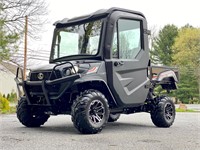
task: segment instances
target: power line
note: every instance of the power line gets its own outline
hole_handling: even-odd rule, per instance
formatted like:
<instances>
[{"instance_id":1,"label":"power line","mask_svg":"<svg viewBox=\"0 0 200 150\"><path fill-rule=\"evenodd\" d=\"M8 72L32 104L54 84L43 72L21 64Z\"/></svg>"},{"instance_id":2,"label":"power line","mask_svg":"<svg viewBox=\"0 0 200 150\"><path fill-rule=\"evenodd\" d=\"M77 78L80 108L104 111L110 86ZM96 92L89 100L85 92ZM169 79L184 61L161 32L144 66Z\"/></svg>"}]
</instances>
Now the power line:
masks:
<instances>
[{"instance_id":1,"label":"power line","mask_svg":"<svg viewBox=\"0 0 200 150\"><path fill-rule=\"evenodd\" d=\"M39 51L26 51L29 53L34 53L47 54L49 55L51 53L49 52L45 51L47 52ZM17 54L25 54L21 51L19 52L15 53Z\"/></svg>"},{"instance_id":2,"label":"power line","mask_svg":"<svg viewBox=\"0 0 200 150\"><path fill-rule=\"evenodd\" d=\"M34 55L30 56L30 55L26 57L31 58L41 58L48 59L50 58L45 56L39 55ZM11 57L19 58L17 57L21 58L24 58L24 55L14 55Z\"/></svg>"},{"instance_id":3,"label":"power line","mask_svg":"<svg viewBox=\"0 0 200 150\"><path fill-rule=\"evenodd\" d=\"M27 60L33 59L34 60L39 60L48 61L50 60L44 57L43 58L33 57L27 57ZM18 56L12 56L12 58L16 58L20 60L21 59L23 61L22 59L25 58L23 56L19 58Z\"/></svg>"},{"instance_id":4,"label":"power line","mask_svg":"<svg viewBox=\"0 0 200 150\"><path fill-rule=\"evenodd\" d=\"M28 55L28 57L38 57L47 58L48 60L49 56L48 54L48 56L44 55L32 54L33 55ZM16 54L11 57L24 57L24 54Z\"/></svg>"}]
</instances>

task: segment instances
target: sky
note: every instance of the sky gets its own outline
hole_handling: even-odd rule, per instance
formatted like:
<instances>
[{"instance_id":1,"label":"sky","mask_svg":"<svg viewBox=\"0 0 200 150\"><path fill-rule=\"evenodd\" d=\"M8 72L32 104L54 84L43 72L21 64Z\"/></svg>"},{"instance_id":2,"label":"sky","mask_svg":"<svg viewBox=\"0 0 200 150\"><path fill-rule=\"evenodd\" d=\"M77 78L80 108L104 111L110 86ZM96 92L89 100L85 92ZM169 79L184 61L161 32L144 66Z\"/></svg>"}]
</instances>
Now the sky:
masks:
<instances>
[{"instance_id":1,"label":"sky","mask_svg":"<svg viewBox=\"0 0 200 150\"><path fill-rule=\"evenodd\" d=\"M200 27L200 13L199 4L198 0L69 0L71 1L63 0L45 0L48 5L48 10L49 12L46 18L49 22L44 26L44 30L41 34L41 40L36 43L35 44L34 48L30 48L32 49L49 51L51 47L54 25L53 27L53 23L58 20L62 20L64 18L70 18L79 16L87 14L94 12L99 9L107 9L111 7L119 7L139 11L143 13L146 17L148 24L149 29L154 28L157 30L161 29L165 25L169 24L173 24L179 27L186 25L188 23L195 27Z\"/></svg>"},{"instance_id":2,"label":"sky","mask_svg":"<svg viewBox=\"0 0 200 150\"><path fill-rule=\"evenodd\" d=\"M189 23L195 26L200 25L200 19L199 15L200 13L199 4L198 0L142 0L88 0L71 0L70 2L65 0L46 0L49 5L49 14L50 20L58 20L64 18L70 18L76 16L87 14L103 8L117 7L126 8L128 9L140 11L144 13L148 20L149 24L155 25L162 26L166 24L173 23L178 26L182 26L188 23Z\"/></svg>"}]
</instances>

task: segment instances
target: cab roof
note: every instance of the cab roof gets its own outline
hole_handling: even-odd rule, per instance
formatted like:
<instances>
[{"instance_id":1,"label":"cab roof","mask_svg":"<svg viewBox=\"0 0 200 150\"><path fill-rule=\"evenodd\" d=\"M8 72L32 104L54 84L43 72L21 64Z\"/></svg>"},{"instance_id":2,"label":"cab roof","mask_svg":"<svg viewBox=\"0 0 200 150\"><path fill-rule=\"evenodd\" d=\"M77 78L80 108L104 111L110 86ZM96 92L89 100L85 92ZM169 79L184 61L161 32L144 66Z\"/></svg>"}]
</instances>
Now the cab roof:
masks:
<instances>
[{"instance_id":1,"label":"cab roof","mask_svg":"<svg viewBox=\"0 0 200 150\"><path fill-rule=\"evenodd\" d=\"M54 25L59 28L60 27L65 26L63 25L67 25L70 24L68 25L78 22L83 22L89 20L91 20L95 18L97 19L100 18L105 17L114 12L114 11L118 11L130 13L139 15L145 18L145 15L144 17L143 13L136 11L135 11L121 8L113 7L109 9L101 9L94 12L90 14L82 16L71 18L72 19L65 18L62 20L57 21L52 25Z\"/></svg>"}]
</instances>

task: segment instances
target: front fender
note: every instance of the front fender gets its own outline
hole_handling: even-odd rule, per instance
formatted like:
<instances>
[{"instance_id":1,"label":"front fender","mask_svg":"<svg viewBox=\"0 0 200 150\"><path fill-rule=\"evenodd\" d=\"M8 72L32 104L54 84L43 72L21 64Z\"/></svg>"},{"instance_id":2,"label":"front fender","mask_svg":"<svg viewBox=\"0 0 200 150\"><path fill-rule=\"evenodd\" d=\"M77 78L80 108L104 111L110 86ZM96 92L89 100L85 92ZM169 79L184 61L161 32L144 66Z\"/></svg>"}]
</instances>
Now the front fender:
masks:
<instances>
[{"instance_id":1,"label":"front fender","mask_svg":"<svg viewBox=\"0 0 200 150\"><path fill-rule=\"evenodd\" d=\"M105 96L108 100L109 105L111 108L117 106L117 103L108 85L107 86L107 82L103 77L99 76L94 75L90 76L84 76L76 80L75 79L74 85L78 87L80 89L85 89L83 90L91 89L95 89L99 91L105 95Z\"/></svg>"}]
</instances>

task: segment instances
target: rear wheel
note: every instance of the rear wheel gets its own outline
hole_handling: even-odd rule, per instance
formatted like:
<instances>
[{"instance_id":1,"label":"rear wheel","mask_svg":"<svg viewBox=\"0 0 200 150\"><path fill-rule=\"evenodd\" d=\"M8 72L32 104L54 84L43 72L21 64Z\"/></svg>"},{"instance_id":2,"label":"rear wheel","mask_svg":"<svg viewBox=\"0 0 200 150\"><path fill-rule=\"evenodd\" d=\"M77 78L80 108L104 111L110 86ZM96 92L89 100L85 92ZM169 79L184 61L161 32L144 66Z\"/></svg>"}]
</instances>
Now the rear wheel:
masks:
<instances>
[{"instance_id":1,"label":"rear wheel","mask_svg":"<svg viewBox=\"0 0 200 150\"><path fill-rule=\"evenodd\" d=\"M120 114L116 113L118 114L110 113L108 120L108 122L114 122L118 120L120 116Z\"/></svg>"},{"instance_id":2,"label":"rear wheel","mask_svg":"<svg viewBox=\"0 0 200 150\"><path fill-rule=\"evenodd\" d=\"M104 126L108 119L109 113L109 109L107 101L104 95L100 92L96 90L88 90L82 93L77 99L72 106L72 120L74 124L74 125L78 130L79 131L84 134L94 134L100 132Z\"/></svg>"},{"instance_id":3,"label":"rear wheel","mask_svg":"<svg viewBox=\"0 0 200 150\"><path fill-rule=\"evenodd\" d=\"M158 102L156 107L154 111L151 112L151 118L153 123L158 127L170 127L173 123L175 119L175 106L171 99L168 97L161 97L159 102Z\"/></svg>"},{"instance_id":4,"label":"rear wheel","mask_svg":"<svg viewBox=\"0 0 200 150\"><path fill-rule=\"evenodd\" d=\"M48 120L49 116L49 115L44 114L44 112L42 112L42 110L38 108L39 109L35 109L35 111L31 110L33 109L27 105L27 102L25 98L23 97L22 97L19 102L17 108L17 117L21 123L25 126L30 127L40 127L42 125Z\"/></svg>"}]
</instances>

